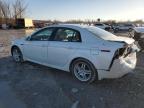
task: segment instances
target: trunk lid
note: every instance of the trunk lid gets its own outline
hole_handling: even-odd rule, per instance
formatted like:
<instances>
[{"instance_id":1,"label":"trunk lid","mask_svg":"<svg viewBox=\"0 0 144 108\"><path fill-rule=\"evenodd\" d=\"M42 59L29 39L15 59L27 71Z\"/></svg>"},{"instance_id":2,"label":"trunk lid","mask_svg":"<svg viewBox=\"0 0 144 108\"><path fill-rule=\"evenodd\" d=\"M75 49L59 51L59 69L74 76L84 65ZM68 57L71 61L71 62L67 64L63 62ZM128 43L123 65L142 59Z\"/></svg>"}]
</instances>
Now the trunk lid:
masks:
<instances>
[{"instance_id":1,"label":"trunk lid","mask_svg":"<svg viewBox=\"0 0 144 108\"><path fill-rule=\"evenodd\" d=\"M134 43L135 40L131 38L125 37L118 36L120 37L116 36L112 38L108 38L107 40L109 41L120 42L126 42L124 43L130 44Z\"/></svg>"}]
</instances>

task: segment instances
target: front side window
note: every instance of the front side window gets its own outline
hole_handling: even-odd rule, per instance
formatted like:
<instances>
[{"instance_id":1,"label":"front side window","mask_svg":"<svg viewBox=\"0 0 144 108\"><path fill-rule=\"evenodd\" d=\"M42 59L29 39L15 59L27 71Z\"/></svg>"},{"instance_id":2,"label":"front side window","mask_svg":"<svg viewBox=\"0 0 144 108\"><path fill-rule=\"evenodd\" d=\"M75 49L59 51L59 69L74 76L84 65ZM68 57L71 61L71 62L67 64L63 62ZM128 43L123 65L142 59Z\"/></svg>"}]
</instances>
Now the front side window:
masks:
<instances>
[{"instance_id":1,"label":"front side window","mask_svg":"<svg viewBox=\"0 0 144 108\"><path fill-rule=\"evenodd\" d=\"M31 40L34 41L48 41L52 34L54 30L54 28L46 28L48 29L44 29L40 31L39 31L33 35L31 36Z\"/></svg>"},{"instance_id":2,"label":"front side window","mask_svg":"<svg viewBox=\"0 0 144 108\"><path fill-rule=\"evenodd\" d=\"M80 42L81 40L80 33L77 31L72 29L64 28L59 28L57 31L53 40L56 41L70 42Z\"/></svg>"}]
</instances>

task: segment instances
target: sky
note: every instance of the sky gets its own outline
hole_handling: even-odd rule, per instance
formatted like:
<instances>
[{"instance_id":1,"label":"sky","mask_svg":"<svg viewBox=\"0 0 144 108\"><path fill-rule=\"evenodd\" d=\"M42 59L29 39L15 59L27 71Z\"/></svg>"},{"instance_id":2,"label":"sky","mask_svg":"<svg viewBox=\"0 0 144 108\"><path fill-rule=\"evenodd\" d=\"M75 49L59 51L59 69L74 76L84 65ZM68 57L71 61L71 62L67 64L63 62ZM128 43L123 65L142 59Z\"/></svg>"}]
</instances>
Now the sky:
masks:
<instances>
[{"instance_id":1,"label":"sky","mask_svg":"<svg viewBox=\"0 0 144 108\"><path fill-rule=\"evenodd\" d=\"M85 20L89 19L91 20L95 20L99 18L103 20L117 20L121 21L130 20L137 20L141 19L144 20L144 0L25 0L25 1L28 5L27 13L27 17L29 17L33 19L46 20L60 20L64 21L74 19L78 19Z\"/></svg>"}]
</instances>

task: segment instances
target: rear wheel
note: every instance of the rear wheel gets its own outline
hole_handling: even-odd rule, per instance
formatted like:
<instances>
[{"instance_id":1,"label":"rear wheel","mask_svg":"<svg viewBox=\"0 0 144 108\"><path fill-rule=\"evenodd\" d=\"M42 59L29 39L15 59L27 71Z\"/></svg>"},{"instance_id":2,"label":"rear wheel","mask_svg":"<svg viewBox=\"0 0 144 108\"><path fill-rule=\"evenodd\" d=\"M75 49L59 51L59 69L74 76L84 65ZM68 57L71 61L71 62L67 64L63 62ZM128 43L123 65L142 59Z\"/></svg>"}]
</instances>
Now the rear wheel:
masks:
<instances>
[{"instance_id":1,"label":"rear wheel","mask_svg":"<svg viewBox=\"0 0 144 108\"><path fill-rule=\"evenodd\" d=\"M78 59L76 60L72 63L71 68L70 70L75 77L77 79L82 82L90 83L94 81L94 80L98 80L98 77L97 72L95 68L92 64L92 62L91 64L88 60L82 59Z\"/></svg>"},{"instance_id":2,"label":"rear wheel","mask_svg":"<svg viewBox=\"0 0 144 108\"><path fill-rule=\"evenodd\" d=\"M23 56L20 50L18 50L20 49L16 47L12 49L12 56L15 62L20 63L24 62L23 61Z\"/></svg>"}]
</instances>

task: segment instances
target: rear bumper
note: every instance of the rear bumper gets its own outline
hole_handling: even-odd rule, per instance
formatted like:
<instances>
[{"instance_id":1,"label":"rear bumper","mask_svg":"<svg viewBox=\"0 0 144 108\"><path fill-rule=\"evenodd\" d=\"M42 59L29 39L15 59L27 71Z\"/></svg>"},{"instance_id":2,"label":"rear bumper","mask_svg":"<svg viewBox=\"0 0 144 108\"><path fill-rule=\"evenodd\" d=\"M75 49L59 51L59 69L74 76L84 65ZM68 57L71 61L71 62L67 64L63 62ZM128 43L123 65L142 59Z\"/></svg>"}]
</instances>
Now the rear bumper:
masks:
<instances>
[{"instance_id":1,"label":"rear bumper","mask_svg":"<svg viewBox=\"0 0 144 108\"><path fill-rule=\"evenodd\" d=\"M135 68L137 60L136 55L136 53L131 53L131 54L126 57L126 58L121 57L121 58L115 60L110 70L111 71L99 70L98 69L98 74L99 80L106 78L117 78L121 77L126 74L130 72L133 72L131 71Z\"/></svg>"}]
</instances>

